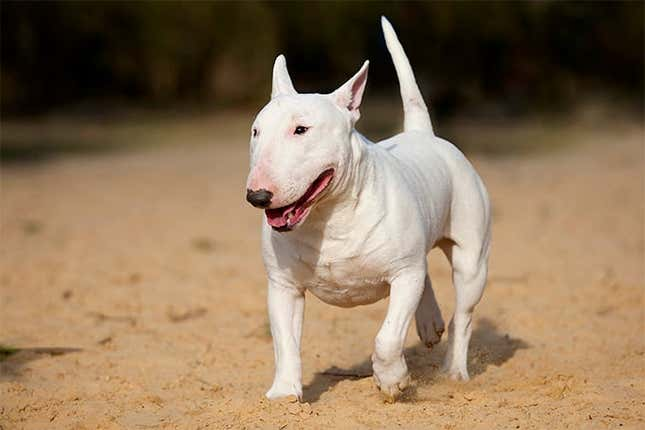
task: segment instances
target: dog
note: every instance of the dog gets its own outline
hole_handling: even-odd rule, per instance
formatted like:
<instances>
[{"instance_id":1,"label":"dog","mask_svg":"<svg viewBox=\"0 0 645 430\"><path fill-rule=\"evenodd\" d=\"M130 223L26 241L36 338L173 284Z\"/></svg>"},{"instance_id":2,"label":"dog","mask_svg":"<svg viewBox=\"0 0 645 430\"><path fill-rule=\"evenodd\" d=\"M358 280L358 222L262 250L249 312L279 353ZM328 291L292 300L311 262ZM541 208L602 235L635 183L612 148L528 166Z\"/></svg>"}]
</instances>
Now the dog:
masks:
<instances>
[{"instance_id":1,"label":"dog","mask_svg":"<svg viewBox=\"0 0 645 430\"><path fill-rule=\"evenodd\" d=\"M386 318L376 336L372 360L374 381L388 402L395 401L411 381L403 352L404 341L413 315L420 340L429 347L438 343L444 331L444 324L427 269L427 253L438 246L451 262L456 299L454 315L449 325L449 343L443 369L454 380L468 380L467 355L474 307L481 299L486 282L490 239L491 211L486 188L471 164L454 145L434 134L431 120L408 59L389 20L381 17L382 30L398 76L404 111L404 132L375 144L355 130L368 73L368 62L347 82L330 94L298 94L294 88L283 55L276 57L273 72L271 101L258 113L252 125L250 143L250 167L246 198L253 206L263 209L262 254L268 277L268 307L275 359L275 378L266 396L271 399L294 395L302 401L300 346L306 290L328 304L344 307L370 304L390 296Z\"/></svg>"}]
</instances>

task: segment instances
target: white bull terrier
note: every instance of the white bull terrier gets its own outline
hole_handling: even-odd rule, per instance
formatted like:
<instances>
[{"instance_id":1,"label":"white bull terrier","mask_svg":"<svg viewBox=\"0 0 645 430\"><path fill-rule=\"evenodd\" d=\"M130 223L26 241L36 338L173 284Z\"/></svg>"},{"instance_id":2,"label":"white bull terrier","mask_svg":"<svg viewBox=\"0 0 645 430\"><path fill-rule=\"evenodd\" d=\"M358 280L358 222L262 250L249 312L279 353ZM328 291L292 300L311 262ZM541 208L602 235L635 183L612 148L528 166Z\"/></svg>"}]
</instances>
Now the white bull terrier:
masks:
<instances>
[{"instance_id":1,"label":"white bull terrier","mask_svg":"<svg viewBox=\"0 0 645 430\"><path fill-rule=\"evenodd\" d=\"M444 369L451 378L468 381L467 358L473 309L482 296L486 280L490 237L490 205L485 187L473 167L455 146L434 134L428 112L406 55L390 23L382 17L382 29L398 76L405 115L404 132L381 142L372 143L354 129L367 78L368 62L347 82L331 94L298 94L292 84L282 54L275 60L271 100L260 112L253 123L250 144L250 172L247 183L247 201L265 211L262 239L263 258L268 275L268 304L275 359L275 378L266 395L270 399L292 395L302 398L300 345L303 321L305 291L309 291L326 303L346 307L369 304L389 296L390 301L385 319L376 337L372 360L375 381L387 400L394 401L411 381L402 348L413 314L420 339L429 347L439 342L444 329L444 323L433 292L427 268L427 254L433 247L440 247L451 263L456 297L455 313L449 326L449 343Z\"/></svg>"}]
</instances>

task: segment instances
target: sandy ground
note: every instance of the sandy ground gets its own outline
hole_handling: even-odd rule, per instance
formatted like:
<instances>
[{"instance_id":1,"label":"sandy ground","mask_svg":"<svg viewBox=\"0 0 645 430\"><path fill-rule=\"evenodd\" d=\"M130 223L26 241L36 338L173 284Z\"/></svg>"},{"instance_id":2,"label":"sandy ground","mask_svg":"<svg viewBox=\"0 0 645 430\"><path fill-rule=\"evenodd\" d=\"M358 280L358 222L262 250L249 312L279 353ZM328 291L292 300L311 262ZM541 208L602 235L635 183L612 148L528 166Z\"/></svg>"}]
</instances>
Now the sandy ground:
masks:
<instances>
[{"instance_id":1,"label":"sandy ground","mask_svg":"<svg viewBox=\"0 0 645 430\"><path fill-rule=\"evenodd\" d=\"M2 169L0 344L20 349L0 361L0 425L1 429L276 428L645 428L645 397L643 128L633 125L606 132L576 129L578 144L523 157L472 157L490 190L494 207L494 234L489 285L476 314L470 356L471 382L457 383L443 379L437 370L445 351L445 340L431 351L420 345L412 328L404 350L415 382L398 404L384 404L369 375L372 344L388 303L350 309L333 308L308 297L303 341L304 403L270 402L262 398L272 379L273 357L266 313L265 277L259 250L260 213L244 203L243 191L246 174L248 119L216 118L195 132L189 125L176 132L178 144L140 150L71 155L51 159L5 163ZM451 313L453 296L449 269L441 254L431 253L430 262L436 292L446 319ZM572 130L563 130L561 139L569 139Z\"/></svg>"}]
</instances>

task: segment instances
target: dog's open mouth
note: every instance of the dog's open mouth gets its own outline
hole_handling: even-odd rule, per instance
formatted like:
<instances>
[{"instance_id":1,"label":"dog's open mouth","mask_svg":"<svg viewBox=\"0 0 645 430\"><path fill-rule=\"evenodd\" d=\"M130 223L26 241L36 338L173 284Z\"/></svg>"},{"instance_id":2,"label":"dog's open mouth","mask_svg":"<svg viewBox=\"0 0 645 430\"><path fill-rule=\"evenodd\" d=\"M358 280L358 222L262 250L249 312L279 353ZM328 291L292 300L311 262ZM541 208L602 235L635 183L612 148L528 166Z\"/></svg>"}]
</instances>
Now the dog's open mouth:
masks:
<instances>
[{"instance_id":1,"label":"dog's open mouth","mask_svg":"<svg viewBox=\"0 0 645 430\"><path fill-rule=\"evenodd\" d=\"M265 212L268 223L275 231L287 231L291 230L307 216L311 206L319 195L326 189L334 175L334 169L329 169L321 173L318 177L309 187L303 195L295 202L289 205L280 208L272 209L266 209Z\"/></svg>"}]
</instances>

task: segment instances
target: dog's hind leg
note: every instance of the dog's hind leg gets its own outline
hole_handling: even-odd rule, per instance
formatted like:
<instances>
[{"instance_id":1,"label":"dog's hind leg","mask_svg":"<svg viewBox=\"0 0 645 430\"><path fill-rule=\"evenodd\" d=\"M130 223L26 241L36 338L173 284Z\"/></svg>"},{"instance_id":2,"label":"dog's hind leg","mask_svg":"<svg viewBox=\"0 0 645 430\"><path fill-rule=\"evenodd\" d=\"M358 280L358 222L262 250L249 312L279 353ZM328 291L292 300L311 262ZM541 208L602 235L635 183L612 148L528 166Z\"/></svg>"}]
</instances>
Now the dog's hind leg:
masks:
<instances>
[{"instance_id":1,"label":"dog's hind leg","mask_svg":"<svg viewBox=\"0 0 645 430\"><path fill-rule=\"evenodd\" d=\"M427 347L431 348L440 341L442 335L445 329L445 324L435 297L430 278L426 274L424 289L420 302L415 313L416 327L417 333L420 339Z\"/></svg>"},{"instance_id":2,"label":"dog's hind leg","mask_svg":"<svg viewBox=\"0 0 645 430\"><path fill-rule=\"evenodd\" d=\"M486 283L487 271L488 244L470 247L461 247L457 244L451 243L441 246L453 266L453 282L456 296L455 311L449 326L449 342L443 368L449 377L456 380L468 380L469 376L467 368L467 361L468 347L472 330L471 326L474 307L480 300Z\"/></svg>"}]
</instances>

